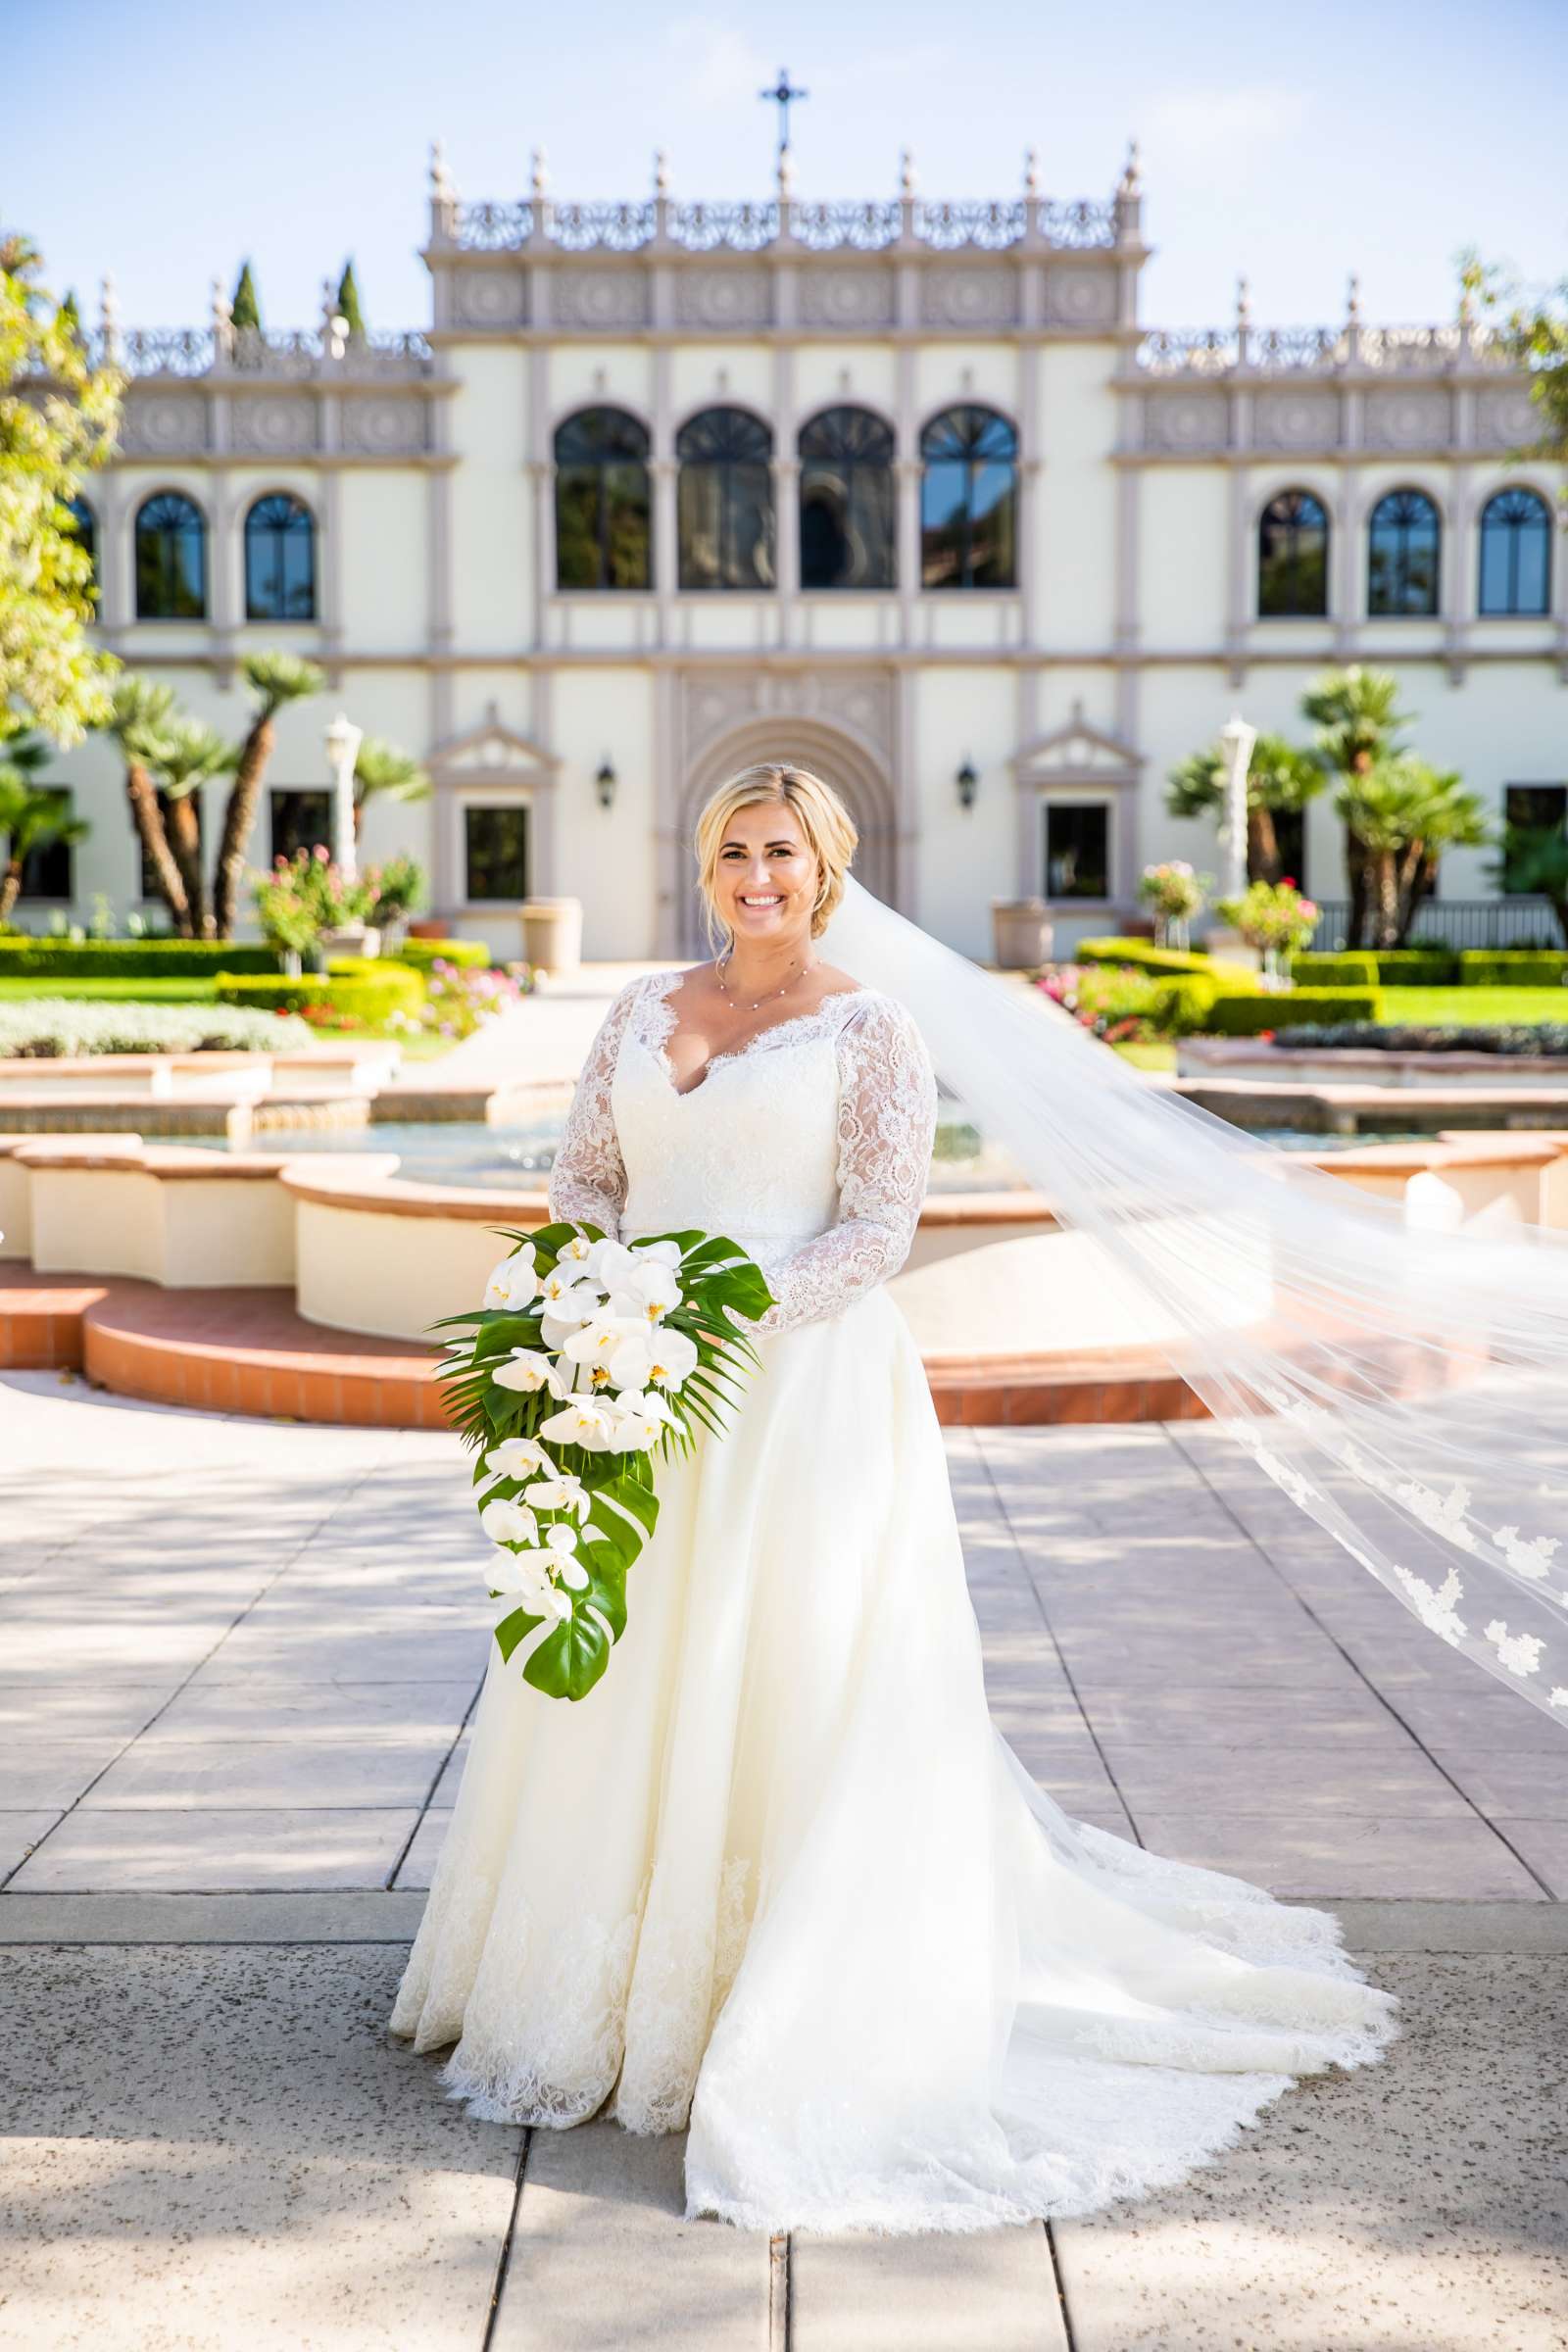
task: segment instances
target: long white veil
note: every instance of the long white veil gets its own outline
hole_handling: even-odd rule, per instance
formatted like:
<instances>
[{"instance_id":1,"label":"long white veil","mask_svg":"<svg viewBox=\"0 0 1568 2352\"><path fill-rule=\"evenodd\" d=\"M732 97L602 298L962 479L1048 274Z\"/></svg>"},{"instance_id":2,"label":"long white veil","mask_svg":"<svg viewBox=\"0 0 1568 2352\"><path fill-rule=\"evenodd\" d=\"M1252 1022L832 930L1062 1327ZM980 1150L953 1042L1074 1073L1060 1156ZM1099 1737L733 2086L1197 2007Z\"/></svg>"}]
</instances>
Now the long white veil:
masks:
<instances>
[{"instance_id":1,"label":"long white veil","mask_svg":"<svg viewBox=\"0 0 1568 2352\"><path fill-rule=\"evenodd\" d=\"M1455 1232L1412 1223L1399 1203L1370 1195L1147 1082L1058 1009L945 947L851 878L821 943L835 964L906 1004L923 1033L940 1078L1067 1223L1095 1244L1104 1281L1127 1298L1177 1370L1284 1492L1438 1635L1568 1724L1568 1237L1536 1225Z\"/></svg>"}]
</instances>

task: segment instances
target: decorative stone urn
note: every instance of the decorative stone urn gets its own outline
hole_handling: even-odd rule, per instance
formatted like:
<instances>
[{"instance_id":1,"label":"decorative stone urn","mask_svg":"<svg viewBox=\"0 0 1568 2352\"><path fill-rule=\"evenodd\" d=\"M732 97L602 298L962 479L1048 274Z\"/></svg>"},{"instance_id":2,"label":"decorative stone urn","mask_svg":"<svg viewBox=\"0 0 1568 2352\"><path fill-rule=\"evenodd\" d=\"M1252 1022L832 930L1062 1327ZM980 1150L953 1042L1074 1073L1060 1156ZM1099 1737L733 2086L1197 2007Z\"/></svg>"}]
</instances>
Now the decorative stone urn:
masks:
<instances>
[{"instance_id":1,"label":"decorative stone urn","mask_svg":"<svg viewBox=\"0 0 1568 2352\"><path fill-rule=\"evenodd\" d=\"M352 922L335 927L323 929L318 936L318 946L323 959L333 956L353 956L375 959L379 955L381 938L380 929L359 922Z\"/></svg>"},{"instance_id":2,"label":"decorative stone urn","mask_svg":"<svg viewBox=\"0 0 1568 2352\"><path fill-rule=\"evenodd\" d=\"M575 973L581 962L582 902L575 898L532 898L522 902L519 908L524 960L555 977Z\"/></svg>"},{"instance_id":3,"label":"decorative stone urn","mask_svg":"<svg viewBox=\"0 0 1568 2352\"><path fill-rule=\"evenodd\" d=\"M1046 902L1038 897L1015 900L992 901L993 960L1002 969L1030 969L1052 958L1054 928Z\"/></svg>"}]
</instances>

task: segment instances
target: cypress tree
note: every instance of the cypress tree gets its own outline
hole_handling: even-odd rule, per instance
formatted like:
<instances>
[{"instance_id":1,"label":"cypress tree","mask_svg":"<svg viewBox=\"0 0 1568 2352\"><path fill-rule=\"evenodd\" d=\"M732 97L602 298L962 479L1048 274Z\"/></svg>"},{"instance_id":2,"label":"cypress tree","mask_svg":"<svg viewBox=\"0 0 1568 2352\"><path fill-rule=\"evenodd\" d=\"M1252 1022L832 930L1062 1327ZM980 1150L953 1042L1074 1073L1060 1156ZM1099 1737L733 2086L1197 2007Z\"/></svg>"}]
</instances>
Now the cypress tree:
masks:
<instances>
[{"instance_id":1,"label":"cypress tree","mask_svg":"<svg viewBox=\"0 0 1568 2352\"><path fill-rule=\"evenodd\" d=\"M249 259L243 263L235 287L231 304L231 323L236 330L260 329L262 323L258 298Z\"/></svg>"},{"instance_id":2,"label":"cypress tree","mask_svg":"<svg viewBox=\"0 0 1568 2352\"><path fill-rule=\"evenodd\" d=\"M345 320L351 335L364 337L366 330L352 258L345 263L337 292L337 311Z\"/></svg>"}]
</instances>

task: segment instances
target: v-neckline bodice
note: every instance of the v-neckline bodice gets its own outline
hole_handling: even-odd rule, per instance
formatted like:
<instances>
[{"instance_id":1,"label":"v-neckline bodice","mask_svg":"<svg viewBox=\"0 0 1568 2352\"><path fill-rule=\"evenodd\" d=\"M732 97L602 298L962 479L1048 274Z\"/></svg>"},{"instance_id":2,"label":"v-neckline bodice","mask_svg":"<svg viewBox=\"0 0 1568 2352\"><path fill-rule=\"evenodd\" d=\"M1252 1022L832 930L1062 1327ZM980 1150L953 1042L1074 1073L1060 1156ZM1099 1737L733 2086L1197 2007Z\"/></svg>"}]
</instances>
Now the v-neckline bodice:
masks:
<instances>
[{"instance_id":1,"label":"v-neckline bodice","mask_svg":"<svg viewBox=\"0 0 1568 2352\"><path fill-rule=\"evenodd\" d=\"M678 1018L670 999L687 972L687 967L675 967L671 971L654 976L643 1000L647 1025L640 1038L675 1101L685 1101L705 1090L714 1069L744 1060L760 1045L784 1032L823 1023L823 1015L846 999L868 999L873 992L862 985L830 991L815 1005L765 1025L736 1046L710 1054L694 1083L681 1087L667 1050Z\"/></svg>"}]
</instances>

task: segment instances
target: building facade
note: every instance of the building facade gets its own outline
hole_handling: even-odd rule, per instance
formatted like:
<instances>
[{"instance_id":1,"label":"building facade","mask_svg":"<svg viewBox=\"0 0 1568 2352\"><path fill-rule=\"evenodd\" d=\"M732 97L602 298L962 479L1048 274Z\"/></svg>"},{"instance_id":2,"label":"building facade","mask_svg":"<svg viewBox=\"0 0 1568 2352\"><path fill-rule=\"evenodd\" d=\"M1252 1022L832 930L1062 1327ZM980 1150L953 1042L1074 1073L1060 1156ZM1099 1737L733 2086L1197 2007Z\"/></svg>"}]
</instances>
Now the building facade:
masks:
<instances>
[{"instance_id":1,"label":"building facade","mask_svg":"<svg viewBox=\"0 0 1568 2352\"><path fill-rule=\"evenodd\" d=\"M1056 911L1058 946L1122 920L1150 858L1219 864L1212 831L1164 812L1166 770L1213 739L1231 711L1299 739L1298 695L1323 666L1360 661L1396 669L1417 749L1515 816L1556 822L1568 805L1568 613L1557 529L1562 470L1513 457L1533 432L1527 383L1473 322L1391 330L1359 319L1312 330L1227 329L1152 330L1140 319L1145 202L1134 158L1108 201L1057 202L1034 185L997 204L934 204L906 183L889 202L715 204L678 202L662 179L643 203L556 204L542 176L517 204L463 203L437 153L429 192L430 325L416 334L351 336L329 305L315 333L236 332L219 302L207 331L122 332L107 300L101 343L129 372L120 455L86 489L105 643L231 735L246 723L241 655L284 644L325 665L330 692L281 714L256 861L324 824L322 728L335 710L422 758L435 783L429 803L369 810L367 854L407 847L429 865L437 913L511 948L519 896L580 896L589 955L682 955L698 948L689 845L695 811L715 782L759 757L800 758L841 787L860 825L862 878L954 946L986 953L993 900L1041 895ZM122 910L142 888L114 747L94 739L59 766L93 833L21 903L27 922L105 894ZM1342 892L1339 824L1320 802L1299 850L1307 888ZM1483 852L1445 860L1445 896L1487 896Z\"/></svg>"}]
</instances>

